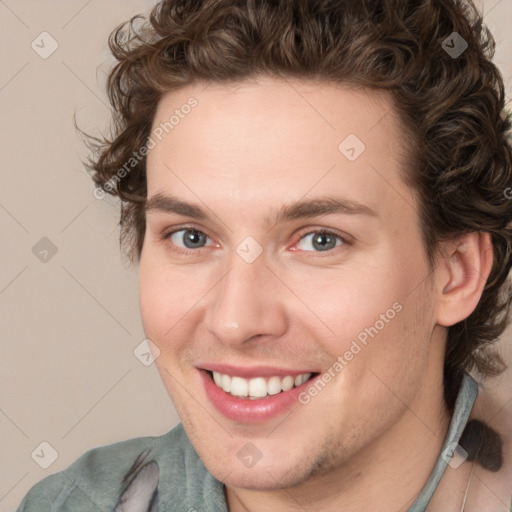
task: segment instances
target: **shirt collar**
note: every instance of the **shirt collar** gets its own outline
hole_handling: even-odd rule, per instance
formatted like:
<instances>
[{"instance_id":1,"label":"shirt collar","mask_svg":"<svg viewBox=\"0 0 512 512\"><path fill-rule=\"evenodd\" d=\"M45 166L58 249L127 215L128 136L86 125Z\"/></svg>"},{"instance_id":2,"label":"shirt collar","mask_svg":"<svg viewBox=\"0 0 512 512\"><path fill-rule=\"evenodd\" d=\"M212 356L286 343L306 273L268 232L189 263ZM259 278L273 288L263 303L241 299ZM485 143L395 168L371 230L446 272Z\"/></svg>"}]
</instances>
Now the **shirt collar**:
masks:
<instances>
[{"instance_id":1,"label":"shirt collar","mask_svg":"<svg viewBox=\"0 0 512 512\"><path fill-rule=\"evenodd\" d=\"M465 373L464 374L460 389L455 403L453 415L442 449L431 474L416 500L407 512L424 512L437 488L465 427L478 394L478 384L469 374Z\"/></svg>"}]
</instances>

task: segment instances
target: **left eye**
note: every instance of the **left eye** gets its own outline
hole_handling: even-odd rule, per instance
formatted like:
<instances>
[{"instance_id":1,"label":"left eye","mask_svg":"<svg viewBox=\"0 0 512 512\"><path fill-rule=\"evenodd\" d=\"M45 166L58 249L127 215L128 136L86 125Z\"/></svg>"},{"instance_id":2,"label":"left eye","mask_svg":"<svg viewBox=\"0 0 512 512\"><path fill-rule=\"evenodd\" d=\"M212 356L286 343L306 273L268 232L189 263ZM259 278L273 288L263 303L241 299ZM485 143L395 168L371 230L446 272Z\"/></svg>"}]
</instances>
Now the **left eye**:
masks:
<instances>
[{"instance_id":1,"label":"left eye","mask_svg":"<svg viewBox=\"0 0 512 512\"><path fill-rule=\"evenodd\" d=\"M318 231L309 233L302 237L298 245L301 250L305 250L307 251L312 250L321 252L330 250L343 244L344 240L337 234L325 231Z\"/></svg>"}]
</instances>

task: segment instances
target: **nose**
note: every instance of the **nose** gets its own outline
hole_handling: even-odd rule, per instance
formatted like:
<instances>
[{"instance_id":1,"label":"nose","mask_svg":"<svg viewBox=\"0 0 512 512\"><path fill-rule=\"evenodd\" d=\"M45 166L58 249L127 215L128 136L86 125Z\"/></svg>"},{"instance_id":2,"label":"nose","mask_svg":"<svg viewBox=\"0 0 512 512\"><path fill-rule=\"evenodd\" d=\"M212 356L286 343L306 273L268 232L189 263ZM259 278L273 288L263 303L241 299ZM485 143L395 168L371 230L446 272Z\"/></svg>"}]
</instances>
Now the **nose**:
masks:
<instances>
[{"instance_id":1,"label":"nose","mask_svg":"<svg viewBox=\"0 0 512 512\"><path fill-rule=\"evenodd\" d=\"M235 253L231 259L229 269L222 279L214 288L210 296L210 302L204 319L207 329L223 344L237 346L250 340L279 337L286 331L287 325L284 304L282 286L268 267L262 256L252 263L247 263Z\"/></svg>"}]
</instances>

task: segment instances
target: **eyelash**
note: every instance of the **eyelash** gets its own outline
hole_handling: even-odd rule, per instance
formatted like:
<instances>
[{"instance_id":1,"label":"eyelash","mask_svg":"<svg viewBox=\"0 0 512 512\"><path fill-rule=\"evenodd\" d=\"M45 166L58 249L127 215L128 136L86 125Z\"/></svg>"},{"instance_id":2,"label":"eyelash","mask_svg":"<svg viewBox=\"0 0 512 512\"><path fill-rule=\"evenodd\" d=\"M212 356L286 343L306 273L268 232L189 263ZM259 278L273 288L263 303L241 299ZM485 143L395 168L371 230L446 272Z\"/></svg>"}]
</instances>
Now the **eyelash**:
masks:
<instances>
[{"instance_id":1,"label":"eyelash","mask_svg":"<svg viewBox=\"0 0 512 512\"><path fill-rule=\"evenodd\" d=\"M324 228L320 228L307 231L303 231L299 236L297 243L307 236L313 234L330 235L341 240L342 244L326 251L303 251L307 253L315 253L315 257L332 256L333 252L343 246L350 246L352 242L348 237L334 230ZM209 235L193 226L187 225L189 226L182 226L163 233L161 237L163 241L168 241L171 246L173 251L179 254L188 255L193 255L206 247L202 247L197 249L185 249L178 247L170 241L170 237L174 234L181 231L194 231L202 234L211 239ZM322 254L324 252L327 254Z\"/></svg>"}]
</instances>

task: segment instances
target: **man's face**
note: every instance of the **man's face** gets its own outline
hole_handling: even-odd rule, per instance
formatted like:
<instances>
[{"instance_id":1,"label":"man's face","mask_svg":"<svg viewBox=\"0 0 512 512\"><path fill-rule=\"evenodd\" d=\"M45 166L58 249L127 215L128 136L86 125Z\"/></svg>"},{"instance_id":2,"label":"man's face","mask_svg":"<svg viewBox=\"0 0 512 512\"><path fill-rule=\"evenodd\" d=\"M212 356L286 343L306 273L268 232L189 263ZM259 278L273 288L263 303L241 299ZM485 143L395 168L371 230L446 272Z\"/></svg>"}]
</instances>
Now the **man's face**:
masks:
<instances>
[{"instance_id":1,"label":"man's face","mask_svg":"<svg viewBox=\"0 0 512 512\"><path fill-rule=\"evenodd\" d=\"M265 80L237 85L197 84L166 95L160 102L152 130L178 115L167 135L152 138L155 143L148 156L148 200L147 227L140 264L140 301L145 334L161 351L156 363L189 437L211 474L232 486L265 489L292 486L355 461L398 425L418 425L417 416L426 415L427 384L442 368L442 343L434 343L435 303L420 232L416 198L401 178L401 160L408 145L386 94L296 81ZM231 386L235 394L269 395L254 399L235 397L216 386L209 371L216 369L219 385ZM205 211L203 218L163 198L171 197ZM287 391L293 376L312 374L313 379ZM194 108L182 108L191 96L198 102ZM300 202L310 202L309 207L288 208Z\"/></svg>"}]
</instances>

